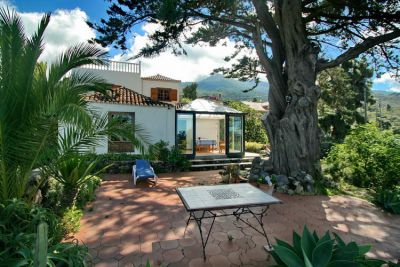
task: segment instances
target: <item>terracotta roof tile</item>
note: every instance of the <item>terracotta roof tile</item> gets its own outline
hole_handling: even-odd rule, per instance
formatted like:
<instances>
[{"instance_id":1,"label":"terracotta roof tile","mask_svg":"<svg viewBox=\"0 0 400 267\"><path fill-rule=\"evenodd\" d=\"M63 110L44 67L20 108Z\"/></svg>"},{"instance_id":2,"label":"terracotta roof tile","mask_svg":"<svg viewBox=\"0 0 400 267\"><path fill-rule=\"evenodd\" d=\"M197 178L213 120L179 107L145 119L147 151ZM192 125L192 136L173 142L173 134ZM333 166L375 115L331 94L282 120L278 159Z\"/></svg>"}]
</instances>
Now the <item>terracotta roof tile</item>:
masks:
<instances>
[{"instance_id":1,"label":"terracotta roof tile","mask_svg":"<svg viewBox=\"0 0 400 267\"><path fill-rule=\"evenodd\" d=\"M111 90L108 91L108 95L104 95L98 92L93 93L86 96L86 100L92 102L100 103L117 104L124 104L133 105L148 106L169 107L173 107L173 105L166 103L152 100L151 98L144 95L138 93L130 89L120 86L113 85Z\"/></svg>"},{"instance_id":2,"label":"terracotta roof tile","mask_svg":"<svg viewBox=\"0 0 400 267\"><path fill-rule=\"evenodd\" d=\"M167 81L180 82L180 80L173 79L159 74L156 74L156 75L144 77L141 78L144 80L154 80Z\"/></svg>"}]
</instances>

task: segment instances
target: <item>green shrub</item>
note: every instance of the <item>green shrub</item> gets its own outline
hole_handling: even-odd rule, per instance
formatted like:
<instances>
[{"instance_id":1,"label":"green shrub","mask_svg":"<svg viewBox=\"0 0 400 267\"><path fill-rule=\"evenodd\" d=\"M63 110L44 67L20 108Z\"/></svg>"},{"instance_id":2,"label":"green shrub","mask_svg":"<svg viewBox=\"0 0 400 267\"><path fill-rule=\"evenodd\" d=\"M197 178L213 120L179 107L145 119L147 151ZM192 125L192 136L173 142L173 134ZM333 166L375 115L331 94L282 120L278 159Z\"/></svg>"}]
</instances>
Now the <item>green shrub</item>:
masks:
<instances>
[{"instance_id":1,"label":"green shrub","mask_svg":"<svg viewBox=\"0 0 400 267\"><path fill-rule=\"evenodd\" d=\"M177 147L173 146L170 148L168 143L162 140L158 142L149 146L147 155L138 155L122 153L110 153L95 155L97 154L89 154L83 155L84 161L93 162L97 162L94 170L97 171L101 170L105 166L112 164L117 161L130 161L133 163L137 159L145 159L149 160L157 173L181 171L189 170L190 166L190 162L181 152ZM129 168L123 165L115 169L115 166L111 166L110 169L114 173L131 173L131 165Z\"/></svg>"},{"instance_id":2,"label":"green shrub","mask_svg":"<svg viewBox=\"0 0 400 267\"><path fill-rule=\"evenodd\" d=\"M89 202L93 201L95 198L95 190L99 187L101 183L101 179L99 176L91 175L90 177L82 187L79 192L77 198L77 206L82 208Z\"/></svg>"},{"instance_id":3,"label":"green shrub","mask_svg":"<svg viewBox=\"0 0 400 267\"><path fill-rule=\"evenodd\" d=\"M63 237L63 231L58 218L54 213L47 209L39 207L29 207L24 201L13 199L15 200L10 200L4 205L0 203L0 236L18 236L19 233L36 233L36 227L41 222L46 222L48 225L48 231L51 238L50 242L59 242ZM0 251L2 251L1 246L4 242L0 246Z\"/></svg>"},{"instance_id":4,"label":"green shrub","mask_svg":"<svg viewBox=\"0 0 400 267\"><path fill-rule=\"evenodd\" d=\"M63 185L60 183L55 179L51 177L49 177L47 182L47 186L48 188L43 196L42 202L42 206L51 210L57 213L61 211L63 209L61 205L61 200L63 192Z\"/></svg>"},{"instance_id":5,"label":"green shrub","mask_svg":"<svg viewBox=\"0 0 400 267\"><path fill-rule=\"evenodd\" d=\"M266 144L254 142L246 142L245 145L245 150L248 152L261 153L262 150L265 150L266 146Z\"/></svg>"},{"instance_id":6,"label":"green shrub","mask_svg":"<svg viewBox=\"0 0 400 267\"><path fill-rule=\"evenodd\" d=\"M65 236L66 236L71 233L75 233L79 231L80 227L80 221L83 215L83 211L75 206L65 209L60 222L62 227L64 231Z\"/></svg>"},{"instance_id":7,"label":"green shrub","mask_svg":"<svg viewBox=\"0 0 400 267\"><path fill-rule=\"evenodd\" d=\"M367 245L359 245L355 242L351 242L347 244L335 233L333 239L328 231L320 238L315 231L311 234L306 225L301 236L294 231L293 234L293 245L289 244L281 240L277 239L277 244L273 246L274 250L270 252L277 264L276 267L293 266L322 267L353 266L382 266L386 262L379 260L366 258L365 254L370 250L371 246Z\"/></svg>"},{"instance_id":8,"label":"green shrub","mask_svg":"<svg viewBox=\"0 0 400 267\"><path fill-rule=\"evenodd\" d=\"M149 146L148 151L148 156L151 161L159 161L166 162L168 161L169 153L169 143L162 140L158 142Z\"/></svg>"},{"instance_id":9,"label":"green shrub","mask_svg":"<svg viewBox=\"0 0 400 267\"><path fill-rule=\"evenodd\" d=\"M230 107L242 112L246 113L245 124L245 141L263 143L267 143L268 141L267 133L262 121L262 116L266 113L264 112L258 111L239 101L229 101L225 103Z\"/></svg>"},{"instance_id":10,"label":"green shrub","mask_svg":"<svg viewBox=\"0 0 400 267\"><path fill-rule=\"evenodd\" d=\"M400 190L398 187L397 189L391 190L384 190L380 192L375 195L375 202L386 210L392 213L396 214L400 214Z\"/></svg>"},{"instance_id":11,"label":"green shrub","mask_svg":"<svg viewBox=\"0 0 400 267\"><path fill-rule=\"evenodd\" d=\"M36 234L37 228L40 222L45 222L48 226L48 254L47 258L49 266L85 266L85 260L88 256L88 251L86 247L82 246L75 242L60 243L63 237L63 230L60 222L58 218L54 213L47 209L38 207L30 207L24 201L14 199L9 201L4 205L0 203L0 266L33 266L35 251Z\"/></svg>"},{"instance_id":12,"label":"green shrub","mask_svg":"<svg viewBox=\"0 0 400 267\"><path fill-rule=\"evenodd\" d=\"M357 127L347 136L342 144L337 144L333 146L325 160L326 170L332 177L336 181L344 180L356 186L372 188L378 191L393 188L399 184L400 164L400 137L394 134L390 131L382 131L375 126L370 124Z\"/></svg>"},{"instance_id":13,"label":"green shrub","mask_svg":"<svg viewBox=\"0 0 400 267\"><path fill-rule=\"evenodd\" d=\"M143 158L143 156L139 155L124 153L110 153L100 154L88 153L81 156L87 161L90 162L96 162L94 170L95 172L102 170L104 167L109 165L117 161L134 161L137 159ZM113 169L112 167L111 165L111 169Z\"/></svg>"},{"instance_id":14,"label":"green shrub","mask_svg":"<svg viewBox=\"0 0 400 267\"><path fill-rule=\"evenodd\" d=\"M43 207L51 210L57 214L61 216L65 208L68 208L62 206L63 186L62 184L53 178L49 178L48 183L48 188L47 193L43 197L42 203ZM76 206L80 208L84 208L86 204L94 200L96 196L95 195L95 190L100 186L101 182L101 178L98 176L90 176L90 178L84 183L79 191L76 202Z\"/></svg>"},{"instance_id":15,"label":"green shrub","mask_svg":"<svg viewBox=\"0 0 400 267\"><path fill-rule=\"evenodd\" d=\"M154 144L149 147L149 158L156 172L160 173L165 172L171 172L184 171L189 170L190 166L190 162L181 152L179 148L174 146L170 149L168 143L164 141L159 142Z\"/></svg>"}]
</instances>

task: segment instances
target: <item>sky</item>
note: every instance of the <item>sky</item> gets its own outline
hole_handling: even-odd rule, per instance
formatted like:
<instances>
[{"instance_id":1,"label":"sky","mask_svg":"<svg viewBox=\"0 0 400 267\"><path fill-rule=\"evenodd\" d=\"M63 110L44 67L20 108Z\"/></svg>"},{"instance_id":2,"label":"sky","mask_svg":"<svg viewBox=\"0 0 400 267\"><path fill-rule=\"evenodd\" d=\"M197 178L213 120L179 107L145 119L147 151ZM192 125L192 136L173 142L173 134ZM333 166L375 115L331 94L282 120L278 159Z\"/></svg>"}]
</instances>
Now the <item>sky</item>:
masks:
<instances>
[{"instance_id":1,"label":"sky","mask_svg":"<svg viewBox=\"0 0 400 267\"><path fill-rule=\"evenodd\" d=\"M42 15L47 12L52 12L51 21L46 31L44 40L46 45L41 60L51 62L69 46L86 41L96 36L95 31L87 26L86 21L97 22L102 18L107 18L106 10L109 5L109 1L99 0L0 0L0 6L8 6L14 8L21 16L28 36L34 32ZM158 73L182 81L197 81L209 75L215 68L229 66L223 59L234 52L234 42L225 39L226 46L220 44L213 47L206 45L199 45L193 46L183 45L188 54L187 56L174 56L169 49L159 56L152 58L141 58L137 60L130 60L135 62L140 61L142 65L142 76L154 75ZM107 47L110 59L124 61L136 55L141 48L145 46L148 41L148 35L155 31L159 25L151 24L143 24L134 29L135 36L130 37L126 53ZM374 78L373 89L400 92L400 84L387 72L379 78Z\"/></svg>"}]
</instances>

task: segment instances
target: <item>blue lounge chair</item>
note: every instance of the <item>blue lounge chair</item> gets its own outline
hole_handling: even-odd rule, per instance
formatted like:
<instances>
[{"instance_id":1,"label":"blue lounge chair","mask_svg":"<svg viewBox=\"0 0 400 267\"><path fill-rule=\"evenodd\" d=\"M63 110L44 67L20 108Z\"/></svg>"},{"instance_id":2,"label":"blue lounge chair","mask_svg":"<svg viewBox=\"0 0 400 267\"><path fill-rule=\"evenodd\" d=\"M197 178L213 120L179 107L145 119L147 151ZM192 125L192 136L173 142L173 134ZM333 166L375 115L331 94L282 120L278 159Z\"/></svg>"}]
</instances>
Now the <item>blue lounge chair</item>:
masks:
<instances>
[{"instance_id":1,"label":"blue lounge chair","mask_svg":"<svg viewBox=\"0 0 400 267\"><path fill-rule=\"evenodd\" d=\"M154 182L157 183L157 180L158 178L156 174L150 164L147 160L136 160L136 164L133 166L132 173L133 178L135 186L138 179L146 179L153 178Z\"/></svg>"}]
</instances>

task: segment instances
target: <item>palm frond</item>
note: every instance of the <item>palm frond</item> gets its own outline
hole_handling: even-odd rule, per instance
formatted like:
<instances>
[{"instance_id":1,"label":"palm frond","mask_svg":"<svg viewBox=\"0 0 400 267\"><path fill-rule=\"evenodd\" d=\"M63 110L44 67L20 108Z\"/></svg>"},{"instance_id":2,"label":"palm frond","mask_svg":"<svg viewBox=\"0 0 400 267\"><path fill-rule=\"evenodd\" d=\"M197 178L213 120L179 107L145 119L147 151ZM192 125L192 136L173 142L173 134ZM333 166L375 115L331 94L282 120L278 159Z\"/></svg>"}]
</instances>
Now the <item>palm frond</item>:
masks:
<instances>
[{"instance_id":1,"label":"palm frond","mask_svg":"<svg viewBox=\"0 0 400 267\"><path fill-rule=\"evenodd\" d=\"M89 64L101 65L106 64L105 57L106 51L102 49L92 45L84 44L79 44L70 48L64 53L50 66L49 75L49 86L54 87L67 73L73 69Z\"/></svg>"}]
</instances>

